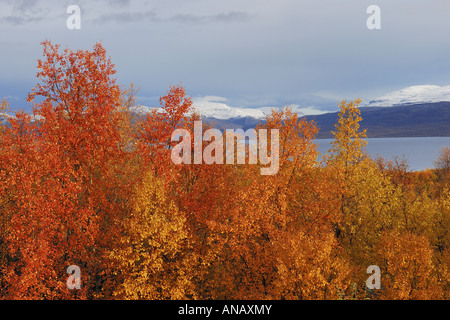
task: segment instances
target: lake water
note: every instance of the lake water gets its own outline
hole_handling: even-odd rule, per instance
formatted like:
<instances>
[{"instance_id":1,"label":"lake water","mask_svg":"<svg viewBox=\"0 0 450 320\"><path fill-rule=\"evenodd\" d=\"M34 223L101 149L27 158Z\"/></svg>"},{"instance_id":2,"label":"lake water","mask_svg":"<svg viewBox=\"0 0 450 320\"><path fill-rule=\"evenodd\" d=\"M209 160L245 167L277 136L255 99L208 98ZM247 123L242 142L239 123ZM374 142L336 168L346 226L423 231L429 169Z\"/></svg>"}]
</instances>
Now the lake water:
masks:
<instances>
[{"instance_id":1,"label":"lake water","mask_svg":"<svg viewBox=\"0 0 450 320\"><path fill-rule=\"evenodd\" d=\"M438 158L440 150L444 147L450 147L450 137L413 137L409 138L368 138L366 148L369 154L375 159L377 154L383 157L387 160L392 160L396 155L402 159L404 154L409 166L409 169L415 171L420 170L424 170L427 168L434 168L433 163ZM321 154L325 154L331 147L331 142L335 139L319 139L315 140L318 144L318 150Z\"/></svg>"}]
</instances>

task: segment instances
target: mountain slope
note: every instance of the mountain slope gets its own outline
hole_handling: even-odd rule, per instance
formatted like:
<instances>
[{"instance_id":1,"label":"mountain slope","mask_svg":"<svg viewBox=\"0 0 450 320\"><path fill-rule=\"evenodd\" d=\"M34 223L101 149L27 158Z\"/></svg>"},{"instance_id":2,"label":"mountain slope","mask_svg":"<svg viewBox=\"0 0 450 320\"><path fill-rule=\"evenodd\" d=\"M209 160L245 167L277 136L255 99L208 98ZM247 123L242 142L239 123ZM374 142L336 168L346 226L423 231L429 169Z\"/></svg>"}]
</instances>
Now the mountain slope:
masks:
<instances>
[{"instance_id":1,"label":"mountain slope","mask_svg":"<svg viewBox=\"0 0 450 320\"><path fill-rule=\"evenodd\" d=\"M411 104L387 107L360 107L362 119L361 123L361 127L366 128L368 137L419 137L450 136L450 102L438 102L434 103L429 103ZM256 127L260 123L265 121L260 117L254 117L244 114L237 117L215 117L215 113L207 113L208 116L202 116L200 119L206 123L212 123L214 127L221 130L241 128L245 130ZM319 115L311 115L303 116L308 120L314 120L319 128L319 132L316 138L333 138L331 131L335 130L334 124L338 121L338 112L332 112ZM139 108L134 111L141 116L148 112L148 108Z\"/></svg>"},{"instance_id":2,"label":"mountain slope","mask_svg":"<svg viewBox=\"0 0 450 320\"><path fill-rule=\"evenodd\" d=\"M223 103L226 99L219 97L208 97L194 99L193 106L195 109L202 117L218 119L219 120L224 120L245 118L264 119L265 117L265 113L259 109L253 108L241 108L231 107L224 103Z\"/></svg>"},{"instance_id":3,"label":"mountain slope","mask_svg":"<svg viewBox=\"0 0 450 320\"><path fill-rule=\"evenodd\" d=\"M367 128L367 135L369 138L382 137L421 137L450 136L450 102L437 102L435 103L423 103L411 105L407 105L393 106L388 108L384 107L360 107L362 119L361 123L361 128ZM335 130L334 124L337 123L338 116L338 112L314 116L306 116L306 119L315 121L320 130L316 138L333 138L331 131Z\"/></svg>"},{"instance_id":4,"label":"mountain slope","mask_svg":"<svg viewBox=\"0 0 450 320\"><path fill-rule=\"evenodd\" d=\"M419 85L409 87L389 93L373 100L360 108L362 118L361 127L367 129L368 137L419 137L450 136L450 86ZM193 106L200 115L204 122L212 123L215 128L223 130L241 128L245 130L256 127L258 123L264 122L266 114L270 112L270 108L237 108L228 106L226 98L211 96L194 99ZM308 108L301 108L297 107L292 110L309 120L315 120L320 130L317 136L319 138L333 138L331 131L335 130L334 124L338 121L338 112L325 113L312 107ZM147 113L152 109L144 106L137 106L135 112L140 115Z\"/></svg>"},{"instance_id":5,"label":"mountain slope","mask_svg":"<svg viewBox=\"0 0 450 320\"><path fill-rule=\"evenodd\" d=\"M366 106L384 107L388 107L402 105L418 104L442 102L446 101L450 101L450 86L424 85L415 85L417 86L412 86L386 94L386 95L379 97L369 102Z\"/></svg>"}]
</instances>

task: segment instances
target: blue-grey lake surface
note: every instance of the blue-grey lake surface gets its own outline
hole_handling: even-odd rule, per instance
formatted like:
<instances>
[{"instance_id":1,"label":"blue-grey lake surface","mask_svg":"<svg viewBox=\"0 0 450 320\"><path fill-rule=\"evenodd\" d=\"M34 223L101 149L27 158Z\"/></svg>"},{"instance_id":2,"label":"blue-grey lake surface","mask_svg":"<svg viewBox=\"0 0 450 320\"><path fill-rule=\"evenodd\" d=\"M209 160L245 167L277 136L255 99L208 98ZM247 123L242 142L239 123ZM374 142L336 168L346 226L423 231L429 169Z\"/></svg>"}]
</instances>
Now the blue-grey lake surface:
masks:
<instances>
[{"instance_id":1,"label":"blue-grey lake surface","mask_svg":"<svg viewBox=\"0 0 450 320\"><path fill-rule=\"evenodd\" d=\"M375 159L377 154L383 157L387 160L391 160L396 156L401 158L405 157L409 166L409 170L416 171L434 168L433 162L437 160L442 147L450 147L450 137L411 137L409 138L368 138L366 148L369 154ZM335 139L318 139L314 141L318 142L318 150L323 156L331 147L331 142Z\"/></svg>"}]
</instances>

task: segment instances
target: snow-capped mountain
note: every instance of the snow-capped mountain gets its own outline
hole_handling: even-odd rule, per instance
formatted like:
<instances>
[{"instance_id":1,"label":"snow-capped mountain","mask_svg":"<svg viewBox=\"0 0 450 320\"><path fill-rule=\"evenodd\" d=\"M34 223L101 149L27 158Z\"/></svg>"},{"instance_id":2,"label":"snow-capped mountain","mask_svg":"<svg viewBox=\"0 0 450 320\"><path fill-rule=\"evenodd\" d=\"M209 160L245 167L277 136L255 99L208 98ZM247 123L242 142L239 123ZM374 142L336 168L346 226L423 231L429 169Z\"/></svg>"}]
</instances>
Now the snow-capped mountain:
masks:
<instances>
[{"instance_id":1,"label":"snow-capped mountain","mask_svg":"<svg viewBox=\"0 0 450 320\"><path fill-rule=\"evenodd\" d=\"M417 86L412 86L396 91L392 92L370 101L366 106L387 107L402 105L407 105L423 103L448 102L450 101L450 86L424 85L415 85Z\"/></svg>"},{"instance_id":2,"label":"snow-capped mountain","mask_svg":"<svg viewBox=\"0 0 450 320\"><path fill-rule=\"evenodd\" d=\"M146 114L151 113L152 108L146 106L140 105L135 105L130 108L130 111L140 116L144 116ZM156 109L163 110L159 108L158 108Z\"/></svg>"},{"instance_id":3,"label":"snow-capped mountain","mask_svg":"<svg viewBox=\"0 0 450 320\"><path fill-rule=\"evenodd\" d=\"M193 108L203 118L222 120L242 119L249 118L256 120L264 120L268 114L270 114L273 108L271 107L247 108L243 108L228 106L226 98L214 96L206 96L204 97L199 97L193 98ZM322 111L312 107L301 107L297 105L290 105L289 107L300 116L309 115L317 115L326 113L326 111ZM137 105L132 108L133 112L139 115L144 115L150 112L153 108L141 105ZM156 108L158 111L163 109ZM279 109L276 106L275 109Z\"/></svg>"},{"instance_id":4,"label":"snow-capped mountain","mask_svg":"<svg viewBox=\"0 0 450 320\"><path fill-rule=\"evenodd\" d=\"M360 108L362 120L361 127L367 129L367 135L369 138L392 137L446 137L450 136L450 86L424 85L417 85L404 88L384 95L371 101ZM306 118L314 120L320 129L317 138L333 138L332 131L335 130L334 124L338 121L338 112L334 112L316 116L309 116Z\"/></svg>"},{"instance_id":5,"label":"snow-capped mountain","mask_svg":"<svg viewBox=\"0 0 450 320\"><path fill-rule=\"evenodd\" d=\"M386 94L363 105L361 109L361 115L363 119L361 125L368 130L368 137L377 137L450 136L450 86L426 85L416 85ZM205 121L213 124L214 128L223 129L241 128L245 130L249 128L255 128L259 123L263 122L273 107L245 108L231 107L226 98L211 96L193 98L193 107ZM319 128L318 138L333 138L331 131L335 130L335 124L339 118L337 110L326 112L313 107L301 107L297 105L290 105L291 109L300 116L306 116L306 120L314 120ZM153 109L145 106L136 106L134 112L140 116L149 112ZM159 107L157 111L163 111Z\"/></svg>"},{"instance_id":6,"label":"snow-capped mountain","mask_svg":"<svg viewBox=\"0 0 450 320\"><path fill-rule=\"evenodd\" d=\"M249 117L257 119L265 119L265 114L262 110L247 108L237 108L231 107L224 103L225 99L218 97L205 97L203 98L197 98L193 99L193 107L195 112L199 113L201 117L212 118L216 119L225 120L237 118L242 118ZM136 105L138 106L133 106L131 110L135 113L139 115L144 115L151 112L152 108L162 112L163 109L159 108L160 107L154 108L150 107L141 105Z\"/></svg>"},{"instance_id":7,"label":"snow-capped mountain","mask_svg":"<svg viewBox=\"0 0 450 320\"><path fill-rule=\"evenodd\" d=\"M193 99L193 106L198 113L203 117L223 120L237 118L242 118L249 117L257 119L264 119L266 115L264 111L254 108L243 108L231 107L224 103L226 100L225 98L212 96L205 96L207 97L197 98Z\"/></svg>"},{"instance_id":8,"label":"snow-capped mountain","mask_svg":"<svg viewBox=\"0 0 450 320\"><path fill-rule=\"evenodd\" d=\"M193 99L193 106L200 115L207 118L212 118L221 120L225 120L239 118L244 118L248 117L260 120L264 120L267 115L271 113L272 109L281 109L277 107L242 108L228 106L225 102L228 100L226 98L211 96L207 96L205 97ZM290 105L289 107L300 116L309 115L317 115L327 113L326 111L322 111L312 107L301 107L298 105Z\"/></svg>"}]
</instances>

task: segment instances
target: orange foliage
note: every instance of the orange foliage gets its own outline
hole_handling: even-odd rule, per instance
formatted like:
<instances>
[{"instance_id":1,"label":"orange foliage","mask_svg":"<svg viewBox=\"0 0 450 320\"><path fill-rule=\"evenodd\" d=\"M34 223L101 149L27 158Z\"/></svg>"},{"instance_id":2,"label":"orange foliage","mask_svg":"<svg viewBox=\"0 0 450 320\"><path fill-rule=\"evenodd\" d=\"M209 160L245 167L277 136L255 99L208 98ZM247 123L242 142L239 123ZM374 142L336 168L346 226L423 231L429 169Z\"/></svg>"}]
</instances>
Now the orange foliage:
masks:
<instances>
[{"instance_id":1,"label":"orange foliage","mask_svg":"<svg viewBox=\"0 0 450 320\"><path fill-rule=\"evenodd\" d=\"M185 129L193 136L194 122L200 119L182 85L171 86L160 100L160 108L141 118L134 113L136 89L121 90L114 80L114 67L101 44L94 45L93 49L72 51L43 41L43 59L38 60L38 83L29 96L34 103L33 117L20 112L0 126L0 297L4 299L356 299L449 299L450 193L445 175L447 151L443 151L434 170L410 172L405 161L373 160L364 153L365 131L360 129L359 100L341 102L333 146L322 162L318 161L317 145L314 140L318 128L288 108L272 112L256 129L279 129L279 171L273 175L260 175L263 164L173 164L170 154L175 145L171 138L174 129ZM382 289L378 291L365 289L366 269L371 264L380 265ZM68 290L66 267L77 264L81 270L82 289ZM2 99L0 112L9 105ZM203 133L214 124L203 124ZM275 136L269 135L267 146Z\"/></svg>"}]
</instances>

